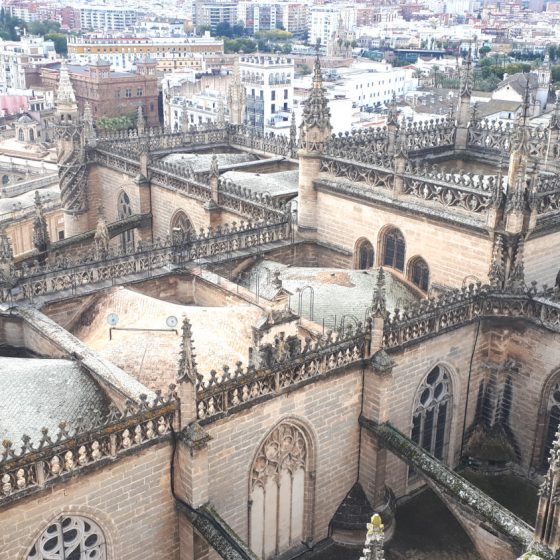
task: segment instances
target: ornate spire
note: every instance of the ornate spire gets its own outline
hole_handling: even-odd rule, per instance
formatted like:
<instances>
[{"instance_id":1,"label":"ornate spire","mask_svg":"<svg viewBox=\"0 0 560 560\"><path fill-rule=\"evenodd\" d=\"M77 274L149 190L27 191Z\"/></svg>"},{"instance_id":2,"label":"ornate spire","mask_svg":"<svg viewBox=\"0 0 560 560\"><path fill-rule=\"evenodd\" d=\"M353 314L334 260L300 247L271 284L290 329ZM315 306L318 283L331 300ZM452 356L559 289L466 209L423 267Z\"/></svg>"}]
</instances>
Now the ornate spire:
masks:
<instances>
[{"instance_id":1,"label":"ornate spire","mask_svg":"<svg viewBox=\"0 0 560 560\"><path fill-rule=\"evenodd\" d=\"M13 257L13 253L10 240L6 233L5 228L2 227L0 230L0 263L3 263L7 261L12 261Z\"/></svg>"},{"instance_id":2,"label":"ornate spire","mask_svg":"<svg viewBox=\"0 0 560 560\"><path fill-rule=\"evenodd\" d=\"M91 107L90 103L87 100L84 105L84 110L82 119L84 124L84 142L86 145L95 146L97 138L95 129L93 125L93 121Z\"/></svg>"},{"instance_id":3,"label":"ornate spire","mask_svg":"<svg viewBox=\"0 0 560 560\"><path fill-rule=\"evenodd\" d=\"M386 123L389 126L398 126L397 111L397 103L396 94L394 91L392 98L388 108Z\"/></svg>"},{"instance_id":4,"label":"ornate spire","mask_svg":"<svg viewBox=\"0 0 560 560\"><path fill-rule=\"evenodd\" d=\"M510 272L509 273L506 285L509 289L518 290L525 288L524 263L524 240L521 235L518 240L515 255Z\"/></svg>"},{"instance_id":5,"label":"ornate spire","mask_svg":"<svg viewBox=\"0 0 560 560\"><path fill-rule=\"evenodd\" d=\"M180 357L177 380L179 383L188 382L196 384L198 378L198 374L196 365L192 335L191 325L187 317L185 315L182 325L182 337Z\"/></svg>"},{"instance_id":6,"label":"ornate spire","mask_svg":"<svg viewBox=\"0 0 560 560\"><path fill-rule=\"evenodd\" d=\"M560 90L555 90L555 101L554 108L552 112L549 124L549 129L560 129Z\"/></svg>"},{"instance_id":7,"label":"ornate spire","mask_svg":"<svg viewBox=\"0 0 560 560\"><path fill-rule=\"evenodd\" d=\"M106 220L104 214L103 208L101 205L98 210L98 220L94 240L97 258L102 259L106 257L108 253L109 249L110 236Z\"/></svg>"},{"instance_id":8,"label":"ornate spire","mask_svg":"<svg viewBox=\"0 0 560 560\"><path fill-rule=\"evenodd\" d=\"M295 113L293 110L291 116L291 121L289 139L289 145L288 149L289 149L288 157L295 157L295 153L297 146L297 129Z\"/></svg>"},{"instance_id":9,"label":"ornate spire","mask_svg":"<svg viewBox=\"0 0 560 560\"><path fill-rule=\"evenodd\" d=\"M505 278L504 255L503 238L501 234L497 234L495 239L491 264L489 274L488 273L490 285L497 288L502 288Z\"/></svg>"},{"instance_id":10,"label":"ornate spire","mask_svg":"<svg viewBox=\"0 0 560 560\"><path fill-rule=\"evenodd\" d=\"M512 144L513 151L527 152L530 138L529 124L530 104L531 95L530 94L530 74L526 73L526 80L523 103L522 108L522 112L517 121L515 135Z\"/></svg>"},{"instance_id":11,"label":"ornate spire","mask_svg":"<svg viewBox=\"0 0 560 560\"><path fill-rule=\"evenodd\" d=\"M385 274L383 269L381 266L378 271L376 287L375 288L372 301L372 317L385 317L387 313L386 303Z\"/></svg>"},{"instance_id":12,"label":"ornate spire","mask_svg":"<svg viewBox=\"0 0 560 560\"><path fill-rule=\"evenodd\" d=\"M12 285L14 277L13 253L9 237L7 235L3 226L0 230L0 287L6 287Z\"/></svg>"},{"instance_id":13,"label":"ornate spire","mask_svg":"<svg viewBox=\"0 0 560 560\"><path fill-rule=\"evenodd\" d=\"M303 119L300 129L300 144L302 148L308 151L322 151L323 145L330 136L332 128L330 121L330 111L326 94L323 84L319 54L317 50L314 68L313 77L312 88L307 98L304 102Z\"/></svg>"},{"instance_id":14,"label":"ornate spire","mask_svg":"<svg viewBox=\"0 0 560 560\"><path fill-rule=\"evenodd\" d=\"M230 118L230 123L234 125L240 125L244 123L244 117L246 93L245 88L241 81L241 75L239 65L239 57L235 58L233 75L228 90L228 98L227 100Z\"/></svg>"},{"instance_id":15,"label":"ornate spire","mask_svg":"<svg viewBox=\"0 0 560 560\"><path fill-rule=\"evenodd\" d=\"M549 467L539 491L540 497L535 528L534 541L536 544L546 547L555 555L560 549L560 509L558 506L558 497L560 494L560 429L555 434L554 442L550 451Z\"/></svg>"},{"instance_id":16,"label":"ornate spire","mask_svg":"<svg viewBox=\"0 0 560 560\"><path fill-rule=\"evenodd\" d=\"M145 131L146 126L145 117L144 117L142 105L139 105L137 109L137 118L136 127L139 134L143 134Z\"/></svg>"},{"instance_id":17,"label":"ornate spire","mask_svg":"<svg viewBox=\"0 0 560 560\"><path fill-rule=\"evenodd\" d=\"M56 99L57 104L63 103L68 104L76 104L76 99L73 87L71 83L67 65L65 60L61 64L59 78L59 82Z\"/></svg>"},{"instance_id":18,"label":"ornate spire","mask_svg":"<svg viewBox=\"0 0 560 560\"><path fill-rule=\"evenodd\" d=\"M39 191L35 191L35 214L33 222L33 244L38 251L43 252L47 250L50 243L47 224L43 211L42 204Z\"/></svg>"},{"instance_id":19,"label":"ornate spire","mask_svg":"<svg viewBox=\"0 0 560 560\"><path fill-rule=\"evenodd\" d=\"M222 98L220 97L218 104L217 110L216 125L219 128L224 128L226 123L225 114L225 108L224 103Z\"/></svg>"},{"instance_id":20,"label":"ornate spire","mask_svg":"<svg viewBox=\"0 0 560 560\"><path fill-rule=\"evenodd\" d=\"M371 521L367 525L367 532L365 544L363 551L363 555L359 560L384 560L385 558L383 549L384 543L384 526L381 518L379 514L375 514L371 517Z\"/></svg>"},{"instance_id":21,"label":"ornate spire","mask_svg":"<svg viewBox=\"0 0 560 560\"><path fill-rule=\"evenodd\" d=\"M472 61L472 46L470 44L467 56L461 68L460 85L460 89L459 93L460 97L471 97L474 81Z\"/></svg>"}]
</instances>

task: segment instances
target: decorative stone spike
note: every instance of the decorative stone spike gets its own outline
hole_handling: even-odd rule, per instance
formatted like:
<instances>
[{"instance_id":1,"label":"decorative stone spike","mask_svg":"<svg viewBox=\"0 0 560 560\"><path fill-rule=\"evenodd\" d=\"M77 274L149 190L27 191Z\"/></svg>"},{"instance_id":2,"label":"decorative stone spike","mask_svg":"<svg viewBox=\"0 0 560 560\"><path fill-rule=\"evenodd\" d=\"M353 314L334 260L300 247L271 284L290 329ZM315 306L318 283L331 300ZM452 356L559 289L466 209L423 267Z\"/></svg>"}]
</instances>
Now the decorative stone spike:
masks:
<instances>
[{"instance_id":1,"label":"decorative stone spike","mask_svg":"<svg viewBox=\"0 0 560 560\"><path fill-rule=\"evenodd\" d=\"M39 191L35 191L35 214L33 222L33 244L38 251L43 252L47 250L50 244L47 222L44 216L41 199Z\"/></svg>"},{"instance_id":2,"label":"decorative stone spike","mask_svg":"<svg viewBox=\"0 0 560 560\"><path fill-rule=\"evenodd\" d=\"M503 239L501 235L497 233L494 244L492 260L489 273L489 281L491 286L498 288L502 288L505 278L504 256L503 245Z\"/></svg>"},{"instance_id":3,"label":"decorative stone spike","mask_svg":"<svg viewBox=\"0 0 560 560\"><path fill-rule=\"evenodd\" d=\"M185 317L182 324L182 339L180 356L177 380L180 383L187 381L193 384L196 384L197 378L197 372L192 335L191 325L187 317Z\"/></svg>"},{"instance_id":4,"label":"decorative stone spike","mask_svg":"<svg viewBox=\"0 0 560 560\"><path fill-rule=\"evenodd\" d=\"M376 287L374 291L372 303L372 315L375 317L385 317L387 313L386 301L385 284L385 275L384 270L380 266L377 277L377 282Z\"/></svg>"},{"instance_id":5,"label":"decorative stone spike","mask_svg":"<svg viewBox=\"0 0 560 560\"><path fill-rule=\"evenodd\" d=\"M109 245L110 237L106 220L104 216L103 207L100 207L96 231L94 238L95 248L96 254L96 258L100 260L106 257L109 251Z\"/></svg>"}]
</instances>

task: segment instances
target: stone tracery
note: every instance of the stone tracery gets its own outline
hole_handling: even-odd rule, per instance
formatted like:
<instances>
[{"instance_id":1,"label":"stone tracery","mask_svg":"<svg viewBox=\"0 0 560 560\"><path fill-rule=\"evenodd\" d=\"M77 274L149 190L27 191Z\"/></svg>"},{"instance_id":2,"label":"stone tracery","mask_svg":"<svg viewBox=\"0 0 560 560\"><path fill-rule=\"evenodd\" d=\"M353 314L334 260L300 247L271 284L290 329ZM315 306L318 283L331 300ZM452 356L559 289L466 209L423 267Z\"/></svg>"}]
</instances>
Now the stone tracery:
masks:
<instances>
[{"instance_id":1,"label":"stone tracery","mask_svg":"<svg viewBox=\"0 0 560 560\"><path fill-rule=\"evenodd\" d=\"M79 560L86 559L107 560L107 548L105 539L102 529L93 521L80 516L65 516L48 526L33 546L26 560Z\"/></svg>"}]
</instances>

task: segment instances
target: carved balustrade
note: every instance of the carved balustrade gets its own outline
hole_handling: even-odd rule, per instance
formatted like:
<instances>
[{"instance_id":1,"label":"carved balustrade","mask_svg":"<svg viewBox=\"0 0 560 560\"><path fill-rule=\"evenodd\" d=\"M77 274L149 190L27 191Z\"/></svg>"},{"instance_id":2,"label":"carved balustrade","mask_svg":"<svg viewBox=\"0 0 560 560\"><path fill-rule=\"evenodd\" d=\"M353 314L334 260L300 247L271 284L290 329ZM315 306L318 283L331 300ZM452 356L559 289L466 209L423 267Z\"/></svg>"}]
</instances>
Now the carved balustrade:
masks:
<instances>
[{"instance_id":1,"label":"carved balustrade","mask_svg":"<svg viewBox=\"0 0 560 560\"><path fill-rule=\"evenodd\" d=\"M512 143L512 138L514 131L514 125L511 123L507 123L500 121L485 119L473 121L469 126L468 133L468 143L469 147L481 148L485 150L492 150L504 153L509 153Z\"/></svg>"},{"instance_id":2,"label":"carved balustrade","mask_svg":"<svg viewBox=\"0 0 560 560\"><path fill-rule=\"evenodd\" d=\"M99 148L91 152L88 156L88 161L97 163L101 165L124 173L130 176L135 177L140 171L140 166L139 161L135 158L135 154L119 147L115 147L111 148Z\"/></svg>"},{"instance_id":3,"label":"carved balustrade","mask_svg":"<svg viewBox=\"0 0 560 560\"><path fill-rule=\"evenodd\" d=\"M77 426L71 427L64 422L60 422L57 434L49 434L47 429L43 427L41 440L33 443L27 435L22 436L22 444L17 448L12 441L5 439L0 450L0 505L51 485L57 481L68 478L80 470L109 463L137 448L162 439L168 434L177 408L173 384L168 395L164 398L160 391L156 391L156 397L153 403L148 403L146 395L142 395L139 403L128 402L122 412L112 405L108 416L94 426L84 426L80 420Z\"/></svg>"},{"instance_id":4,"label":"carved balustrade","mask_svg":"<svg viewBox=\"0 0 560 560\"><path fill-rule=\"evenodd\" d=\"M323 157L321 161L321 171L329 173L337 177L341 177L349 180L353 182L362 182L373 188L379 188L389 190L394 189L394 175L390 159L386 156L381 157L372 153L368 158L373 164L360 163L328 157Z\"/></svg>"},{"instance_id":5,"label":"carved balustrade","mask_svg":"<svg viewBox=\"0 0 560 560\"><path fill-rule=\"evenodd\" d=\"M401 144L406 152L411 152L429 149L448 147L453 147L455 139L455 123L450 119L445 118L443 119L433 119L426 121L408 123L401 126L399 133L403 137Z\"/></svg>"},{"instance_id":6,"label":"carved balustrade","mask_svg":"<svg viewBox=\"0 0 560 560\"><path fill-rule=\"evenodd\" d=\"M459 207L471 212L479 213L484 211L501 199L500 190L500 180L498 176L491 176L471 173L460 170L453 172L444 171L434 165L416 164L409 161L404 178L404 193L423 200L432 201L448 207Z\"/></svg>"},{"instance_id":7,"label":"carved balustrade","mask_svg":"<svg viewBox=\"0 0 560 560\"><path fill-rule=\"evenodd\" d=\"M229 144L245 147L266 153L295 158L297 149L297 138L291 138L282 134L276 134L273 132L265 133L243 125L229 125Z\"/></svg>"},{"instance_id":8,"label":"carved balustrade","mask_svg":"<svg viewBox=\"0 0 560 560\"><path fill-rule=\"evenodd\" d=\"M259 348L257 366L251 364L244 370L240 361L233 372L228 366L223 366L221 374L211 370L209 379L205 379L199 373L197 385L197 403L198 419L205 421L211 421L240 408L245 404L260 398L277 395L292 386L362 360L366 343L366 332L359 324L355 330L349 328L334 339L331 332L323 339L312 343L310 339L306 339L303 346L301 340L294 336L286 339L277 339L274 345L266 345Z\"/></svg>"},{"instance_id":9,"label":"carved balustrade","mask_svg":"<svg viewBox=\"0 0 560 560\"><path fill-rule=\"evenodd\" d=\"M355 131L335 134L333 134L325 146L324 154L334 158L353 159L364 163L368 161L362 158L373 157L387 153L388 138L387 127L376 127L378 128L360 129Z\"/></svg>"},{"instance_id":10,"label":"carved balustrade","mask_svg":"<svg viewBox=\"0 0 560 560\"><path fill-rule=\"evenodd\" d=\"M242 187L227 179L219 179L218 201L219 205L234 212L254 220L262 219L267 220L281 220L286 214L287 209L283 203L265 193L256 193L246 188Z\"/></svg>"},{"instance_id":11,"label":"carved balustrade","mask_svg":"<svg viewBox=\"0 0 560 560\"><path fill-rule=\"evenodd\" d=\"M119 279L134 276L148 277L170 266L181 266L197 260L222 255L227 256L234 252L254 247L263 247L271 243L290 238L291 226L289 216L282 214L266 221L246 221L234 222L194 233L181 240L156 240L154 244L140 242L136 246L122 249L112 249L106 254L96 259L92 256L74 261L64 257L52 263L29 266L25 263L23 267L15 271L11 290L3 289L0 300L19 299L31 300L42 295L71 289L73 294L81 286L103 282L114 282Z\"/></svg>"},{"instance_id":12,"label":"carved balustrade","mask_svg":"<svg viewBox=\"0 0 560 560\"><path fill-rule=\"evenodd\" d=\"M560 209L560 176L552 173L540 173L536 178L533 188L533 192L529 200L530 205L536 209L537 214L544 215L557 213Z\"/></svg>"},{"instance_id":13,"label":"carved balustrade","mask_svg":"<svg viewBox=\"0 0 560 560\"><path fill-rule=\"evenodd\" d=\"M542 292L537 292L535 285L513 293L506 293L495 290L488 286L473 286L445 294L437 300L425 300L406 310L395 310L392 316L388 317L384 325L383 344L385 348L397 348L426 339L446 330L463 326L475 320L498 317L519 318L528 320L556 332L560 332L560 298L558 292L544 287Z\"/></svg>"}]
</instances>

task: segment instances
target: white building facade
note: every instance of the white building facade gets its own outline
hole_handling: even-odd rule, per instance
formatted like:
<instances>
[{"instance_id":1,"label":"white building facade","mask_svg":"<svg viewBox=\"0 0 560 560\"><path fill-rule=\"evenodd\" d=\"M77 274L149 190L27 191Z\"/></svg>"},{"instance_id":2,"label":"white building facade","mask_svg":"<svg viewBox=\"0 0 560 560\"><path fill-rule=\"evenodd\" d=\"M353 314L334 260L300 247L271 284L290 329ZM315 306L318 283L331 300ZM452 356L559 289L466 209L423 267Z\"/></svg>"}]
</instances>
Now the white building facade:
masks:
<instances>
[{"instance_id":1,"label":"white building facade","mask_svg":"<svg viewBox=\"0 0 560 560\"><path fill-rule=\"evenodd\" d=\"M239 60L239 66L241 81L246 93L246 124L264 132L272 131L288 135L293 107L293 90L294 62L292 58L273 56L256 55L254 56L241 56Z\"/></svg>"}]
</instances>

